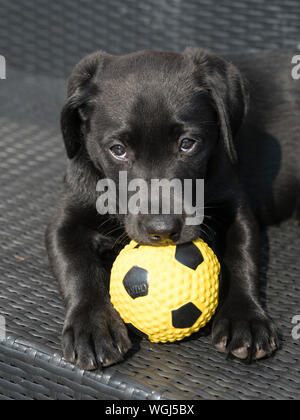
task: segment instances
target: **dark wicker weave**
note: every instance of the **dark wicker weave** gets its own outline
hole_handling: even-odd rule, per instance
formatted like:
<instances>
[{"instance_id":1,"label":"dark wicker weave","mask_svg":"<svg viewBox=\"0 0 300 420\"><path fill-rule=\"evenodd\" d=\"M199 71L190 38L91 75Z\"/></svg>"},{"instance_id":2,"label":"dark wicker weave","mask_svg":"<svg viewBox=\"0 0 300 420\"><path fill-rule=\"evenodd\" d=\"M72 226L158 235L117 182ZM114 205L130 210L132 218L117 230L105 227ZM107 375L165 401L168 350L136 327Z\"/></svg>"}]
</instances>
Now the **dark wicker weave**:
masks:
<instances>
[{"instance_id":1,"label":"dark wicker weave","mask_svg":"<svg viewBox=\"0 0 300 420\"><path fill-rule=\"evenodd\" d=\"M70 71L77 61L89 52L102 48L112 53L122 53L147 48L179 51L190 45L200 46L219 52L245 51L268 49L300 49L300 4L298 0L148 0L144 1L132 0L63 0L56 1L39 0L0 0L0 53L6 55L11 63L33 71L43 71L53 74L60 75Z\"/></svg>"},{"instance_id":2,"label":"dark wicker weave","mask_svg":"<svg viewBox=\"0 0 300 420\"><path fill-rule=\"evenodd\" d=\"M142 2L117 0L76 2L69 0L50 2L42 0L13 1L0 0L0 51L8 60L8 79L0 82L0 227L0 315L5 316L7 325L7 339L0 344L0 399L201 399L205 398L240 399L300 399L300 342L292 338L292 317L300 312L300 266L299 262L300 228L289 222L269 230L263 241L262 276L264 285L262 292L269 312L280 326L283 337L282 350L272 358L249 366L237 361L227 361L211 347L210 337L200 337L177 344L156 345L143 341L124 363L95 373L83 372L62 361L60 339L64 313L56 283L49 271L43 240L45 227L57 198L64 172L65 160L59 128L59 113L65 94L65 79L61 77L85 53L100 47L117 53L146 47L179 50L188 44L198 44L219 51L288 47L296 48L299 37L300 14L298 1L226 0L216 10L213 1L170 1L154 0Z\"/></svg>"}]
</instances>

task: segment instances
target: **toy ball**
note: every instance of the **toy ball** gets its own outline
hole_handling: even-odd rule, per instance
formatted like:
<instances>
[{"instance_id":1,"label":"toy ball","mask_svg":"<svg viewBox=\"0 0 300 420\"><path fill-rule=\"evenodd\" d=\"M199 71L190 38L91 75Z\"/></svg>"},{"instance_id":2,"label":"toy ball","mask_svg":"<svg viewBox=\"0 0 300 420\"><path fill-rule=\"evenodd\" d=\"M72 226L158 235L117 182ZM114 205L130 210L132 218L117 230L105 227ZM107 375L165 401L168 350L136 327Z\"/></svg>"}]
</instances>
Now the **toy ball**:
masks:
<instances>
[{"instance_id":1,"label":"toy ball","mask_svg":"<svg viewBox=\"0 0 300 420\"><path fill-rule=\"evenodd\" d=\"M152 342L173 342L189 336L207 324L214 314L218 305L220 263L212 250L203 240L199 239L190 243L179 245L155 246L147 246L139 245L133 241L122 250L114 263L111 274L110 291L112 304L119 313L124 322L138 334L148 338Z\"/></svg>"}]
</instances>

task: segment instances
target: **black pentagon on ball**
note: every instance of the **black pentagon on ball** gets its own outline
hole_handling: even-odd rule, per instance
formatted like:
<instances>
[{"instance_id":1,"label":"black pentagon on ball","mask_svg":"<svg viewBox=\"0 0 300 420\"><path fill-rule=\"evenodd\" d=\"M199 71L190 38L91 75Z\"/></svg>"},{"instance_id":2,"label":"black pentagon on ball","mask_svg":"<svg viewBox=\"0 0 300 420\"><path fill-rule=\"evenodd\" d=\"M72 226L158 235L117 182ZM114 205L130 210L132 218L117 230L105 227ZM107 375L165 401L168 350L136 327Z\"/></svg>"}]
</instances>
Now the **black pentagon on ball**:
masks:
<instances>
[{"instance_id":1,"label":"black pentagon on ball","mask_svg":"<svg viewBox=\"0 0 300 420\"><path fill-rule=\"evenodd\" d=\"M202 314L202 313L194 304L190 302L190 303L186 304L178 309L173 311L172 312L172 324L174 328L191 328L199 318Z\"/></svg>"},{"instance_id":2,"label":"black pentagon on ball","mask_svg":"<svg viewBox=\"0 0 300 420\"><path fill-rule=\"evenodd\" d=\"M199 265L204 261L204 259L200 251L195 244L191 242L191 243L182 244L177 246L176 248L175 259L182 264L194 270L196 270Z\"/></svg>"},{"instance_id":3,"label":"black pentagon on ball","mask_svg":"<svg viewBox=\"0 0 300 420\"><path fill-rule=\"evenodd\" d=\"M148 273L145 269L135 266L130 269L123 279L123 284L128 294L134 299L148 295L149 283L148 277L149 277Z\"/></svg>"}]
</instances>

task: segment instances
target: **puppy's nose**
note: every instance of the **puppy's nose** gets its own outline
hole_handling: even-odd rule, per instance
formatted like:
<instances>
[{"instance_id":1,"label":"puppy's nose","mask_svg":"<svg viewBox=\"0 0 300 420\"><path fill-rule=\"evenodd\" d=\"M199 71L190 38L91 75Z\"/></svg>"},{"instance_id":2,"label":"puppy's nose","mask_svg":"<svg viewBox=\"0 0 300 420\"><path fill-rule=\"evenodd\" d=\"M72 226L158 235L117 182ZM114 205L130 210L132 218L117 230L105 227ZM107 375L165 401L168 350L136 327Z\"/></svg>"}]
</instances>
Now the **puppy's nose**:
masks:
<instances>
[{"instance_id":1,"label":"puppy's nose","mask_svg":"<svg viewBox=\"0 0 300 420\"><path fill-rule=\"evenodd\" d=\"M147 221L145 227L148 235L151 241L156 244L160 244L172 242L176 242L179 238L180 234L180 223L178 219L172 218L155 217Z\"/></svg>"}]
</instances>

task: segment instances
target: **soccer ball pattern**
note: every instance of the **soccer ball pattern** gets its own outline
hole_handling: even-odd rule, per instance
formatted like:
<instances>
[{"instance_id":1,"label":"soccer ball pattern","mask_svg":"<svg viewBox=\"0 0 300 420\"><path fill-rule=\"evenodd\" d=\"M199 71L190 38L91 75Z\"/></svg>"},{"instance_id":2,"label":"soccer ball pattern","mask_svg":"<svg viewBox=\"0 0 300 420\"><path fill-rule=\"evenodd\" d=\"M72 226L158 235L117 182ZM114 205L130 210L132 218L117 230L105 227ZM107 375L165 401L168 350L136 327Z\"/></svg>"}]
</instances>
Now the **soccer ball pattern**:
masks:
<instances>
[{"instance_id":1,"label":"soccer ball pattern","mask_svg":"<svg viewBox=\"0 0 300 420\"><path fill-rule=\"evenodd\" d=\"M203 240L200 239L191 243L182 245L156 246L139 246L134 240L122 250L115 262L112 269L110 288L111 301L125 323L132 327L143 336L147 336L151 342L171 342L182 339L197 331L208 323L215 312L218 304L220 265L213 251Z\"/></svg>"}]
</instances>

